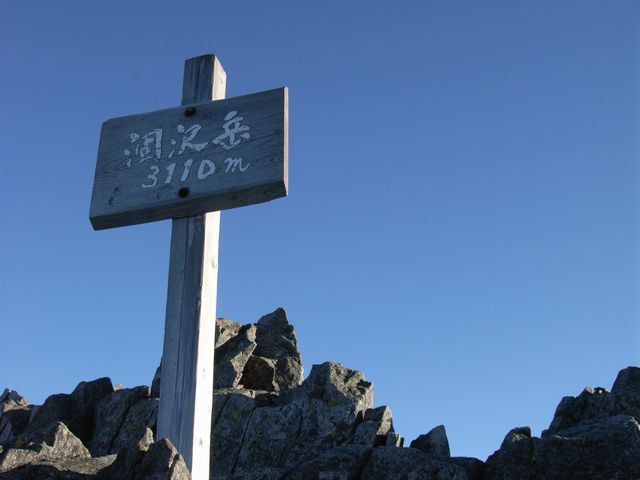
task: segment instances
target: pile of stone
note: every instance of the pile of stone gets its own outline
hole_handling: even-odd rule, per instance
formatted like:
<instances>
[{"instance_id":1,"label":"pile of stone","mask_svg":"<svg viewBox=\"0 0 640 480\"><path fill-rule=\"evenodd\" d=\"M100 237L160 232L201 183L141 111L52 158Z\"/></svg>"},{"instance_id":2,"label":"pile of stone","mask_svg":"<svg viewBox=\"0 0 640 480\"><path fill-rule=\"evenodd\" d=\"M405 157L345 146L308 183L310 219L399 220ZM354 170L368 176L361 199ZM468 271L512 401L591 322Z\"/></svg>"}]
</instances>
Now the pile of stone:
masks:
<instances>
[{"instance_id":1,"label":"pile of stone","mask_svg":"<svg viewBox=\"0 0 640 480\"><path fill-rule=\"evenodd\" d=\"M214 480L332 480L423 479L456 480L541 479L640 479L637 459L640 453L640 369L631 367L620 372L611 391L588 388L577 397L564 397L550 426L540 438L532 437L528 426L511 430L498 450L484 462L474 458L451 457L445 429L442 425L417 438L406 449L403 438L394 431L391 411L387 406L373 407L373 388L362 373L331 362L314 366L304 382L302 363L294 331L281 308L246 326L226 319L217 319L214 401L212 423L211 472ZM41 406L32 405L14 391L6 390L0 398L0 479L133 480L181 480L190 478L183 459L167 439L154 439L160 387L158 370L150 387L114 388L108 377L79 384L72 393L51 395Z\"/></svg>"}]
</instances>

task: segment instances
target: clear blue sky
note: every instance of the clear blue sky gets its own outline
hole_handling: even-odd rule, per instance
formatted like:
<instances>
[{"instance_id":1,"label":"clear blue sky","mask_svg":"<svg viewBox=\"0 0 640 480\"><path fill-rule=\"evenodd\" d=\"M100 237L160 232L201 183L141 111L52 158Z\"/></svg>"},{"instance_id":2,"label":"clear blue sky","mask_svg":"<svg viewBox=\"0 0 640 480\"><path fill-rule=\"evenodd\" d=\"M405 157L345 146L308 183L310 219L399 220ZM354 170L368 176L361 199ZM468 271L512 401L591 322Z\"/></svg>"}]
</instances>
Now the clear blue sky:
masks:
<instances>
[{"instance_id":1,"label":"clear blue sky","mask_svg":"<svg viewBox=\"0 0 640 480\"><path fill-rule=\"evenodd\" d=\"M306 368L330 359L363 371L375 386L375 403L393 408L396 429L409 440L439 424L446 425L453 454L487 457L513 426L530 425L536 435L548 425L561 396L578 394L585 385L610 387L618 370L640 361L639 301L640 5L637 1L447 1L101 2L36 2L3 1L0 11L0 112L2 234L0 238L1 387L12 387L37 404L53 393L71 391L79 381L105 376L126 386L149 383L161 356L170 232L170 221L96 232L91 229L88 213L101 122L110 118L179 105L183 63L189 57L216 52L228 72L227 97L285 86L290 88L290 197L222 213L218 314L247 323L283 305L296 329Z\"/></svg>"}]
</instances>

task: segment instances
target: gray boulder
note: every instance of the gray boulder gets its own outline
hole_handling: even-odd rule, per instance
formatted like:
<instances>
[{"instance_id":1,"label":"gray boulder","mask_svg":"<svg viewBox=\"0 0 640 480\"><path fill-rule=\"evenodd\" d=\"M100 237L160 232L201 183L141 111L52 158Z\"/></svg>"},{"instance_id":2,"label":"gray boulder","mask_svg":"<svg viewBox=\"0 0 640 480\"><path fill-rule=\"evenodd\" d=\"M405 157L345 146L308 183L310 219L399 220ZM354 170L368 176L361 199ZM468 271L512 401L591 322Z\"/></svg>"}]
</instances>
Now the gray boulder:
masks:
<instances>
[{"instance_id":1,"label":"gray boulder","mask_svg":"<svg viewBox=\"0 0 640 480\"><path fill-rule=\"evenodd\" d=\"M242 386L247 389L268 391L273 392L279 391L280 387L276 381L276 360L268 358L252 355L248 360L244 368L241 380Z\"/></svg>"},{"instance_id":2,"label":"gray boulder","mask_svg":"<svg viewBox=\"0 0 640 480\"><path fill-rule=\"evenodd\" d=\"M88 444L91 439L95 425L95 414L97 406L102 399L113 392L114 388L109 378L104 377L88 382L80 382L71 394L71 398L73 402L73 412L67 424L69 429L84 443Z\"/></svg>"},{"instance_id":3,"label":"gray boulder","mask_svg":"<svg viewBox=\"0 0 640 480\"><path fill-rule=\"evenodd\" d=\"M89 445L92 456L101 456L115 453L124 445L122 440L114 447L114 443L121 429L126 428L125 423L132 406L140 401L149 397L149 387L145 386L141 386L129 389L121 389L113 392L102 399L97 406L96 411L96 416L95 427L92 439ZM128 438L139 433L142 428L141 426L128 436Z\"/></svg>"},{"instance_id":4,"label":"gray boulder","mask_svg":"<svg viewBox=\"0 0 640 480\"><path fill-rule=\"evenodd\" d=\"M273 397L266 396L263 401L266 405L259 405L260 396L256 398L256 407L252 410L241 438L241 444L235 462L234 474L245 474L258 468L267 469L291 469L334 447L350 443L357 426L372 402L372 385L364 379L362 373L348 369L336 363L327 363L313 367L309 376L301 386L280 393L275 404L271 404ZM224 417L228 423L232 411L226 403L218 421L218 425ZM242 399L242 404L250 408L250 402Z\"/></svg>"},{"instance_id":5,"label":"gray boulder","mask_svg":"<svg viewBox=\"0 0 640 480\"><path fill-rule=\"evenodd\" d=\"M149 429L154 432L156 431L157 418L159 402L158 398L147 398L137 402L131 406L120 429L111 446L111 452L117 452L124 448L128 448L136 445L145 434L146 430Z\"/></svg>"},{"instance_id":6,"label":"gray boulder","mask_svg":"<svg viewBox=\"0 0 640 480\"><path fill-rule=\"evenodd\" d=\"M327 479L356 480L361 478L361 473L372 452L372 448L362 445L343 445L321 453L315 458L295 468L285 476L287 480L318 480Z\"/></svg>"},{"instance_id":7,"label":"gray boulder","mask_svg":"<svg viewBox=\"0 0 640 480\"><path fill-rule=\"evenodd\" d=\"M215 477L215 480L286 480L286 470L278 468L267 467L265 468L255 467L257 468L247 471L238 471L230 475L222 475L218 477Z\"/></svg>"},{"instance_id":8,"label":"gray boulder","mask_svg":"<svg viewBox=\"0 0 640 480\"><path fill-rule=\"evenodd\" d=\"M52 462L45 461L32 463L23 468L12 471L4 475L13 475L5 478L16 480L85 480L95 478L101 471L109 466L115 459L115 455L94 458L81 458L63 459Z\"/></svg>"},{"instance_id":9,"label":"gray boulder","mask_svg":"<svg viewBox=\"0 0 640 480\"><path fill-rule=\"evenodd\" d=\"M278 308L273 312L260 318L256 325L256 340L257 346L254 351L254 355L274 360L276 370L274 379L280 390L294 387L300 385L303 379L303 366L293 326L289 323L284 309Z\"/></svg>"},{"instance_id":10,"label":"gray boulder","mask_svg":"<svg viewBox=\"0 0 640 480\"><path fill-rule=\"evenodd\" d=\"M517 427L510 430L505 437L501 445L500 449L506 449L512 444L522 440L530 439L532 435L530 427L527 426L523 427Z\"/></svg>"},{"instance_id":11,"label":"gray boulder","mask_svg":"<svg viewBox=\"0 0 640 480\"><path fill-rule=\"evenodd\" d=\"M469 480L481 480L483 476L485 468L485 463L480 460L476 458L470 457L451 457L450 460L453 463L463 468L467 473Z\"/></svg>"},{"instance_id":12,"label":"gray boulder","mask_svg":"<svg viewBox=\"0 0 640 480\"><path fill-rule=\"evenodd\" d=\"M109 378L101 378L90 382L80 382L71 394L57 394L49 396L41 407L35 410L29 423L23 434L28 437L59 422L65 423L69 430L83 442L88 444L91 439L95 424L95 412L98 404L104 397L113 392L113 386Z\"/></svg>"},{"instance_id":13,"label":"gray boulder","mask_svg":"<svg viewBox=\"0 0 640 480\"><path fill-rule=\"evenodd\" d=\"M414 448L435 456L447 458L450 457L450 450L445 428L443 424L439 426L435 427L426 434L420 436L411 442L410 447Z\"/></svg>"},{"instance_id":14,"label":"gray boulder","mask_svg":"<svg viewBox=\"0 0 640 480\"><path fill-rule=\"evenodd\" d=\"M135 445L124 448L119 452L115 461L108 467L102 470L97 477L97 480L190 480L189 472L183 458L177 451L170 441L164 438L154 444L151 430L146 430L142 437Z\"/></svg>"},{"instance_id":15,"label":"gray boulder","mask_svg":"<svg viewBox=\"0 0 640 480\"><path fill-rule=\"evenodd\" d=\"M115 460L110 466L102 471L98 476L98 480L109 480L113 479L126 480L132 480L135 476L145 454L153 443L153 434L150 429L146 429L143 435L136 444L122 449L119 451Z\"/></svg>"},{"instance_id":16,"label":"gray boulder","mask_svg":"<svg viewBox=\"0 0 640 480\"><path fill-rule=\"evenodd\" d=\"M404 438L399 434L395 432L389 432L386 439L385 446L394 447L400 448L404 446Z\"/></svg>"},{"instance_id":17,"label":"gray boulder","mask_svg":"<svg viewBox=\"0 0 640 480\"><path fill-rule=\"evenodd\" d=\"M9 448L0 454L0 473L6 472L13 469L32 463L44 461L55 461L63 459L90 458L89 452L78 438L61 422L56 422L41 430L33 434L26 442L23 448Z\"/></svg>"},{"instance_id":18,"label":"gray boulder","mask_svg":"<svg viewBox=\"0 0 640 480\"><path fill-rule=\"evenodd\" d=\"M215 362L214 371L215 389L244 387L255 390L273 391L298 386L303 380L303 370L301 358L293 326L289 324L284 310L280 308L272 313L264 316L254 325L244 325L225 318L216 319ZM151 397L158 397L160 390L160 367L157 368L152 384Z\"/></svg>"},{"instance_id":19,"label":"gray boulder","mask_svg":"<svg viewBox=\"0 0 640 480\"><path fill-rule=\"evenodd\" d=\"M548 429L542 432L542 436L563 430L578 425L583 422L593 420L606 418L621 413L628 413L638 417L639 410L632 405L627 404L621 405L617 400L616 395L610 393L603 388L597 388L587 387L576 397L569 396L563 397L556 410L554 416Z\"/></svg>"},{"instance_id":20,"label":"gray boulder","mask_svg":"<svg viewBox=\"0 0 640 480\"><path fill-rule=\"evenodd\" d=\"M352 443L355 444L374 446L387 445L387 435L394 432L391 410L386 406L380 407L366 410L363 422L358 425Z\"/></svg>"},{"instance_id":21,"label":"gray boulder","mask_svg":"<svg viewBox=\"0 0 640 480\"><path fill-rule=\"evenodd\" d=\"M153 377L150 390L150 396L154 398L159 398L160 394L160 392L161 366L158 366Z\"/></svg>"},{"instance_id":22,"label":"gray boulder","mask_svg":"<svg viewBox=\"0 0 640 480\"><path fill-rule=\"evenodd\" d=\"M563 398L557 408L552 421L548 429L542 433L542 437L578 425L582 422L605 418L621 414L630 415L640 421L640 368L634 367L629 367L620 371L610 392L601 387L594 388L588 387L577 397L568 396Z\"/></svg>"},{"instance_id":23,"label":"gray boulder","mask_svg":"<svg viewBox=\"0 0 640 480\"><path fill-rule=\"evenodd\" d=\"M133 480L189 480L191 478L183 457L177 451L168 439L164 438L151 445L146 453Z\"/></svg>"},{"instance_id":24,"label":"gray boulder","mask_svg":"<svg viewBox=\"0 0 640 480\"><path fill-rule=\"evenodd\" d=\"M215 333L215 348L217 349L229 340L237 335L243 326L242 324L225 318L219 318L216 320Z\"/></svg>"},{"instance_id":25,"label":"gray boulder","mask_svg":"<svg viewBox=\"0 0 640 480\"><path fill-rule=\"evenodd\" d=\"M210 468L213 478L217 478L222 475L229 475L233 473L242 444L247 425L256 406L256 402L252 392L239 391L235 393L229 393L222 395L216 395L216 404L220 404L219 413L214 419L211 441Z\"/></svg>"},{"instance_id":26,"label":"gray boulder","mask_svg":"<svg viewBox=\"0 0 640 480\"><path fill-rule=\"evenodd\" d=\"M619 372L610 392L619 396L635 397L640 396L640 368L636 367L627 367Z\"/></svg>"},{"instance_id":27,"label":"gray boulder","mask_svg":"<svg viewBox=\"0 0 640 480\"><path fill-rule=\"evenodd\" d=\"M362 472L361 478L369 480L404 480L408 479L459 480L468 480L469 476L464 468L450 461L427 454L419 450L412 448L379 447L374 449Z\"/></svg>"},{"instance_id":28,"label":"gray boulder","mask_svg":"<svg viewBox=\"0 0 640 480\"><path fill-rule=\"evenodd\" d=\"M74 401L70 394L59 393L51 395L45 399L43 405L34 410L29 423L21 437L29 437L39 431L59 422L65 423L69 421L73 415L74 411Z\"/></svg>"},{"instance_id":29,"label":"gray boulder","mask_svg":"<svg viewBox=\"0 0 640 480\"><path fill-rule=\"evenodd\" d=\"M577 426L553 433L549 433L542 438L508 435L499 451L490 456L486 463L483 480L493 480L513 478L524 480L544 479L549 480L580 480L584 479L619 480L640 478L640 465L637 461L640 451L640 427L633 417L623 414L607 418L586 421Z\"/></svg>"},{"instance_id":30,"label":"gray boulder","mask_svg":"<svg viewBox=\"0 0 640 480\"><path fill-rule=\"evenodd\" d=\"M216 349L214 358L215 362L214 372L215 388L235 388L240 384L240 380L243 375L243 371L252 353L256 348L256 327L253 325L246 325L239 329L236 335L230 338Z\"/></svg>"},{"instance_id":31,"label":"gray boulder","mask_svg":"<svg viewBox=\"0 0 640 480\"><path fill-rule=\"evenodd\" d=\"M337 362L326 362L322 364L313 366L309 376L299 388L285 391L280 394L280 403L285 404L300 400L316 399L327 403L329 407L341 405L347 405L353 408L355 412L363 414L371 405L373 401L373 387L371 382L366 381L362 372L344 367Z\"/></svg>"},{"instance_id":32,"label":"gray boulder","mask_svg":"<svg viewBox=\"0 0 640 480\"><path fill-rule=\"evenodd\" d=\"M247 424L236 458L234 469L234 473L247 473L262 468L284 468L289 465L293 466L303 461L298 451L292 451L302 430L304 412L292 404L278 407L262 407L254 409Z\"/></svg>"},{"instance_id":33,"label":"gray boulder","mask_svg":"<svg viewBox=\"0 0 640 480\"><path fill-rule=\"evenodd\" d=\"M22 433L28 424L32 410L32 405L22 396L13 390L5 389L0 398L0 444L10 443L14 438Z\"/></svg>"}]
</instances>

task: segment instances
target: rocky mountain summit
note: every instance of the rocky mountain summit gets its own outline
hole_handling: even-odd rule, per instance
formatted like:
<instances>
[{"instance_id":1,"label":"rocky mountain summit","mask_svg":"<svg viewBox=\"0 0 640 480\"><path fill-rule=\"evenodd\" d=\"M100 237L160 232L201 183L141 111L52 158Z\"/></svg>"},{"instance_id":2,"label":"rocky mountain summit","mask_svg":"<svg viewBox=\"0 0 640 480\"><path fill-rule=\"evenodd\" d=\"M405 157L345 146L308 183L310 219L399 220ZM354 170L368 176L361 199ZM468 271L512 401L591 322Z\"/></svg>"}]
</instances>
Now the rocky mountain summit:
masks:
<instances>
[{"instance_id":1,"label":"rocky mountain summit","mask_svg":"<svg viewBox=\"0 0 640 480\"><path fill-rule=\"evenodd\" d=\"M451 457L445 427L438 426L404 446L404 439L394 430L391 410L386 406L373 406L373 385L359 372L330 361L313 367L305 380L295 332L281 308L246 326L223 318L216 322L215 386L212 421L211 478L217 480L419 480L640 479L640 368L630 367L620 371L610 392L602 388L586 388L579 396L563 398L548 429L539 438L531 435L530 427L518 427L508 432L499 449L484 462L476 458ZM103 480L185 480L190 476L182 457L168 440L154 438L160 388L159 369L150 385L130 388L114 387L108 377L81 383L69 394L50 395L41 406L32 405L18 393L7 389L0 397L0 479Z\"/></svg>"}]
</instances>

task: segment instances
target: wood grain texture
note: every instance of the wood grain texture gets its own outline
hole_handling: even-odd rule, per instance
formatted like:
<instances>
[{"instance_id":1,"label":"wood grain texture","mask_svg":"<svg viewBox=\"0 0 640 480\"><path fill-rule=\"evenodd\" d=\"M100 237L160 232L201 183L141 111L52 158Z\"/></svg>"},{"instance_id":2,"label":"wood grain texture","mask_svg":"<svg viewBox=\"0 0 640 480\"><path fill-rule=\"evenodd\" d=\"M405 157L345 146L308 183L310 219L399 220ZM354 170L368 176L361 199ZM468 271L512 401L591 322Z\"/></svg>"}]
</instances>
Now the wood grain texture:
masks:
<instances>
[{"instance_id":1,"label":"wood grain texture","mask_svg":"<svg viewBox=\"0 0 640 480\"><path fill-rule=\"evenodd\" d=\"M212 212L207 214L173 219L163 355L162 359L160 404L158 418L158 438L168 437L184 457L194 480L209 480L210 429L213 388L215 330L220 212ZM183 103L188 104L206 98L219 99L225 96L226 76L218 60L211 55L186 60L183 93Z\"/></svg>"},{"instance_id":2,"label":"wood grain texture","mask_svg":"<svg viewBox=\"0 0 640 480\"><path fill-rule=\"evenodd\" d=\"M288 92L286 87L244 96L212 102L199 89L200 85L184 85L183 90L183 107L107 120L102 126L89 219L96 230L170 218L175 218L269 201L287 195L288 163ZM197 76L204 85L207 81L224 82L223 73L210 71L202 63L194 62L185 74ZM195 107L195 113L189 114L186 107ZM242 117L237 124L232 120ZM231 112L237 113L229 119ZM189 195L184 196L186 187Z\"/></svg>"}]
</instances>

